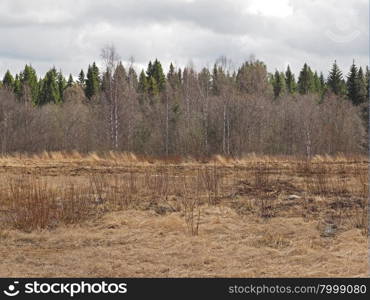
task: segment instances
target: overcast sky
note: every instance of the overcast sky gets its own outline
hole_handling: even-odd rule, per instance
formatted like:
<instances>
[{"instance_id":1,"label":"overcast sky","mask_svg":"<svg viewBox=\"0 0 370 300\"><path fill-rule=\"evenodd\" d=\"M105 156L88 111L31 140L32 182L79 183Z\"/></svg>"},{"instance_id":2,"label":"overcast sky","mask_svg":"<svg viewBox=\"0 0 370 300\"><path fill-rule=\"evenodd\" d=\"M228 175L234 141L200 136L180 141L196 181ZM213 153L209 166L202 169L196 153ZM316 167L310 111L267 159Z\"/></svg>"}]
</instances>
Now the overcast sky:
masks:
<instances>
[{"instance_id":1,"label":"overcast sky","mask_svg":"<svg viewBox=\"0 0 370 300\"><path fill-rule=\"evenodd\" d=\"M81 68L86 69L87 65L93 61L100 63L100 49L108 44L114 44L123 61L128 61L130 55L134 57L138 69L146 65L148 60L158 58L167 70L170 61L181 67L192 62L196 68L211 66L218 57L226 56L237 66L252 55L266 62L269 70L284 69L288 63L296 73L306 60L313 68L326 73L336 58L346 75L353 58L359 64L364 66L368 64L369 46L369 0L189 0L52 0L0 0L0 77L9 69L13 72L19 72L26 63L32 64L40 75L53 66L67 74L72 73L75 77Z\"/></svg>"}]
</instances>

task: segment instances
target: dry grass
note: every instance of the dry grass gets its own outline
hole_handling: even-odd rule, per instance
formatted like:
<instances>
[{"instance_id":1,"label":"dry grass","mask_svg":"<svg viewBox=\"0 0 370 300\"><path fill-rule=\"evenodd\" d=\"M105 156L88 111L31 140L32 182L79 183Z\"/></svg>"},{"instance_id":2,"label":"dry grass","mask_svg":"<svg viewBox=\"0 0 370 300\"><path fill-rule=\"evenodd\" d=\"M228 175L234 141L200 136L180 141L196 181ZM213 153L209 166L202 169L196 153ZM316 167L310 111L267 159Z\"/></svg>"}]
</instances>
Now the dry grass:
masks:
<instances>
[{"instance_id":1,"label":"dry grass","mask_svg":"<svg viewBox=\"0 0 370 300\"><path fill-rule=\"evenodd\" d=\"M316 157L309 161L288 157L260 157L253 155L239 159L217 157L196 159L173 157L167 159L140 157L127 153L83 154L57 152L32 156L16 155L0 158L0 253L3 258L0 262L0 277L44 276L139 277L225 277L344 276L367 276L368 230L368 185L367 160L362 157Z\"/></svg>"}]
</instances>

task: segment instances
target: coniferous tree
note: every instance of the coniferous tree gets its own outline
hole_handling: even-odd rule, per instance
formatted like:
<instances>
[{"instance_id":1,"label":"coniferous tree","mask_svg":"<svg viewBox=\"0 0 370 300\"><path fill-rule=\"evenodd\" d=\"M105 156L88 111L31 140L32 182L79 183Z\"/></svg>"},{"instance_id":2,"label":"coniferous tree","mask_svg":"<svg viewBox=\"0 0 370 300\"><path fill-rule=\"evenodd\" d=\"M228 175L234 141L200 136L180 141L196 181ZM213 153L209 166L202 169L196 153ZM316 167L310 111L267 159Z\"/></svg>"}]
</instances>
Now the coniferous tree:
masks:
<instances>
[{"instance_id":1,"label":"coniferous tree","mask_svg":"<svg viewBox=\"0 0 370 300\"><path fill-rule=\"evenodd\" d=\"M89 65L88 70L86 77L85 84L85 94L87 98L91 100L91 98L99 93L100 87L99 69L98 68L94 62L92 66Z\"/></svg>"},{"instance_id":2,"label":"coniferous tree","mask_svg":"<svg viewBox=\"0 0 370 300\"><path fill-rule=\"evenodd\" d=\"M335 61L330 72L328 76L327 82L327 86L330 91L337 95L344 95L345 93L345 83L343 77L342 71L339 68L336 61Z\"/></svg>"},{"instance_id":3,"label":"coniferous tree","mask_svg":"<svg viewBox=\"0 0 370 300\"><path fill-rule=\"evenodd\" d=\"M230 79L229 75L226 73L223 66L215 64L213 69L212 78L212 83L211 87L212 89L212 93L215 95L220 95L226 85L229 83Z\"/></svg>"},{"instance_id":4,"label":"coniferous tree","mask_svg":"<svg viewBox=\"0 0 370 300\"><path fill-rule=\"evenodd\" d=\"M289 64L288 66L285 75L286 82L286 86L287 92L291 94L295 93L296 89L297 89L297 85L295 79L295 77L291 70Z\"/></svg>"},{"instance_id":5,"label":"coniferous tree","mask_svg":"<svg viewBox=\"0 0 370 300\"><path fill-rule=\"evenodd\" d=\"M165 89L165 81L166 81L162 66L160 62L156 59L153 65L153 72L152 76L153 76L157 85L158 90L161 92Z\"/></svg>"},{"instance_id":6,"label":"coniferous tree","mask_svg":"<svg viewBox=\"0 0 370 300\"><path fill-rule=\"evenodd\" d=\"M222 69L217 67L217 66L215 63L213 68L212 75L212 85L211 87L213 95L217 95L216 96L220 94L219 79L219 72L223 70Z\"/></svg>"},{"instance_id":7,"label":"coniferous tree","mask_svg":"<svg viewBox=\"0 0 370 300\"><path fill-rule=\"evenodd\" d=\"M158 95L160 90L159 89L156 79L154 77L150 77L148 82L149 90L149 94L152 96L154 96Z\"/></svg>"},{"instance_id":8,"label":"coniferous tree","mask_svg":"<svg viewBox=\"0 0 370 300\"><path fill-rule=\"evenodd\" d=\"M370 89L370 71L368 65L366 68L365 78L366 86L366 101L370 101L370 97L369 93Z\"/></svg>"},{"instance_id":9,"label":"coniferous tree","mask_svg":"<svg viewBox=\"0 0 370 300\"><path fill-rule=\"evenodd\" d=\"M60 92L57 80L57 72L55 68L53 68L47 72L43 80L42 81L42 85L40 93L40 98L39 96L38 101L36 104L40 106L49 103L60 103L61 99Z\"/></svg>"},{"instance_id":10,"label":"coniferous tree","mask_svg":"<svg viewBox=\"0 0 370 300\"><path fill-rule=\"evenodd\" d=\"M67 88L73 87L74 83L74 81L72 75L73 74L70 74L67 82Z\"/></svg>"},{"instance_id":11,"label":"coniferous tree","mask_svg":"<svg viewBox=\"0 0 370 300\"><path fill-rule=\"evenodd\" d=\"M61 71L60 70L57 74L57 82L60 101L63 100L64 89L65 90L67 86L67 83Z\"/></svg>"},{"instance_id":12,"label":"coniferous tree","mask_svg":"<svg viewBox=\"0 0 370 300\"><path fill-rule=\"evenodd\" d=\"M125 68L124 67L122 63L123 62L119 62L115 70L113 77L114 80L117 85L117 87L122 87L126 85L127 82L128 84L128 79Z\"/></svg>"},{"instance_id":13,"label":"coniferous tree","mask_svg":"<svg viewBox=\"0 0 370 300\"><path fill-rule=\"evenodd\" d=\"M147 78L149 78L153 76L154 72L152 61L149 61L146 73Z\"/></svg>"},{"instance_id":14,"label":"coniferous tree","mask_svg":"<svg viewBox=\"0 0 370 300\"><path fill-rule=\"evenodd\" d=\"M201 88L204 93L205 96L210 94L212 86L212 77L208 69L207 68L203 68L200 73L199 76L199 83Z\"/></svg>"},{"instance_id":15,"label":"coniferous tree","mask_svg":"<svg viewBox=\"0 0 370 300\"><path fill-rule=\"evenodd\" d=\"M362 103L363 99L361 99L360 90L360 80L358 72L358 68L353 61L352 67L351 65L350 71L347 77L347 96L350 101L355 105L358 105Z\"/></svg>"},{"instance_id":16,"label":"coniferous tree","mask_svg":"<svg viewBox=\"0 0 370 300\"><path fill-rule=\"evenodd\" d=\"M364 96L364 101L362 105L362 115L364 120L364 124L366 124L366 130L369 135L369 120L370 122L369 115L369 108L370 104L369 91L369 84L370 74L368 66L366 66L366 71L364 75L363 74L364 80L364 87L365 91L363 92ZM360 71L362 72L362 68L360 68Z\"/></svg>"},{"instance_id":17,"label":"coniferous tree","mask_svg":"<svg viewBox=\"0 0 370 300\"><path fill-rule=\"evenodd\" d=\"M160 62L156 59L153 64L150 60L147 68L146 75L147 83L149 94L153 96L157 95L165 89L165 82L166 84L165 76L163 72L163 69Z\"/></svg>"},{"instance_id":18,"label":"coniferous tree","mask_svg":"<svg viewBox=\"0 0 370 300\"><path fill-rule=\"evenodd\" d=\"M143 69L140 74L138 83L137 90L139 94L139 100L140 104L143 104L147 102L149 90L149 85L147 77Z\"/></svg>"},{"instance_id":19,"label":"coniferous tree","mask_svg":"<svg viewBox=\"0 0 370 300\"><path fill-rule=\"evenodd\" d=\"M276 71L272 78L272 82L275 99L276 98L280 97L286 94L286 79L284 73L282 73L277 70Z\"/></svg>"},{"instance_id":20,"label":"coniferous tree","mask_svg":"<svg viewBox=\"0 0 370 300\"><path fill-rule=\"evenodd\" d=\"M149 89L148 84L147 75L146 77L145 73L143 69L139 76L138 89L139 93L147 93Z\"/></svg>"},{"instance_id":21,"label":"coniferous tree","mask_svg":"<svg viewBox=\"0 0 370 300\"><path fill-rule=\"evenodd\" d=\"M299 75L298 82L298 90L300 94L308 94L314 92L315 90L314 75L310 67L305 63Z\"/></svg>"},{"instance_id":22,"label":"coniferous tree","mask_svg":"<svg viewBox=\"0 0 370 300\"><path fill-rule=\"evenodd\" d=\"M8 69L7 72L5 74L2 82L4 87L9 89L12 90L14 89L14 78Z\"/></svg>"},{"instance_id":23,"label":"coniferous tree","mask_svg":"<svg viewBox=\"0 0 370 300\"><path fill-rule=\"evenodd\" d=\"M181 85L183 83L182 72L181 68L179 68L177 73L178 75L179 84Z\"/></svg>"},{"instance_id":24,"label":"coniferous tree","mask_svg":"<svg viewBox=\"0 0 370 300\"><path fill-rule=\"evenodd\" d=\"M320 76L319 77L320 83L322 90L322 91L324 94L327 88L326 82L324 76L322 72L320 72Z\"/></svg>"},{"instance_id":25,"label":"coniferous tree","mask_svg":"<svg viewBox=\"0 0 370 300\"><path fill-rule=\"evenodd\" d=\"M314 90L317 94L321 94L322 92L322 87L319 75L318 75L317 71L315 71L313 76L315 77L313 77L314 83Z\"/></svg>"},{"instance_id":26,"label":"coniferous tree","mask_svg":"<svg viewBox=\"0 0 370 300\"><path fill-rule=\"evenodd\" d=\"M21 83L19 77L19 76L20 75L16 74L14 82L14 92L17 98L19 98L21 95Z\"/></svg>"},{"instance_id":27,"label":"coniferous tree","mask_svg":"<svg viewBox=\"0 0 370 300\"><path fill-rule=\"evenodd\" d=\"M176 88L180 86L179 77L177 75L176 71L172 63L171 62L169 69L169 71L167 75L167 80L172 88Z\"/></svg>"},{"instance_id":28,"label":"coniferous tree","mask_svg":"<svg viewBox=\"0 0 370 300\"><path fill-rule=\"evenodd\" d=\"M360 67L359 70L358 74L359 86L359 102L361 103L365 103L367 100L366 80L366 76L363 71L362 67Z\"/></svg>"},{"instance_id":29,"label":"coniferous tree","mask_svg":"<svg viewBox=\"0 0 370 300\"><path fill-rule=\"evenodd\" d=\"M138 79L137 74L135 70L132 66L129 67L128 76L128 80L131 85L134 89L137 89L138 85Z\"/></svg>"},{"instance_id":30,"label":"coniferous tree","mask_svg":"<svg viewBox=\"0 0 370 300\"><path fill-rule=\"evenodd\" d=\"M32 66L26 65L24 69L20 74L19 78L20 82L20 92L19 96L21 97L23 101L32 102L34 105L37 101L39 91L38 80L35 69Z\"/></svg>"},{"instance_id":31,"label":"coniferous tree","mask_svg":"<svg viewBox=\"0 0 370 300\"><path fill-rule=\"evenodd\" d=\"M79 74L78 80L78 84L82 87L84 88L85 87L85 83L86 79L85 78L85 74L83 70L81 70Z\"/></svg>"}]
</instances>

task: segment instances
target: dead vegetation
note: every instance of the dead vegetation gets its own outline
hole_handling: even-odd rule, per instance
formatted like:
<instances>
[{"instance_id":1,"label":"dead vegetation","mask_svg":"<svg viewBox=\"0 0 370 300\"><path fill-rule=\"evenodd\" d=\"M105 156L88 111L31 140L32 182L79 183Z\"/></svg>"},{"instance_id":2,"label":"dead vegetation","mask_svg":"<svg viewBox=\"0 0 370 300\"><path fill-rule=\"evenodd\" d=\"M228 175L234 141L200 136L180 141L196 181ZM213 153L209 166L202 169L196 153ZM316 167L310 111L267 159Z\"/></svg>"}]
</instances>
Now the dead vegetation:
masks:
<instances>
[{"instance_id":1,"label":"dead vegetation","mask_svg":"<svg viewBox=\"0 0 370 300\"><path fill-rule=\"evenodd\" d=\"M368 162L362 157L315 157L311 160L302 160L290 157L261 157L251 156L241 159L228 159L216 157L200 162L193 159L169 159L163 162L158 159L111 152L107 154L45 153L37 156L13 156L0 158L0 254L14 262L15 269L1 268L0 276L186 276L365 276L367 270L368 198ZM60 262L61 257L72 259L80 251L87 252L81 266L86 275L69 269L70 263ZM102 269L88 270L88 263L95 264L94 253L99 250L109 256L100 261ZM54 271L35 268L36 261L61 266ZM132 271L127 273L107 269L113 262L113 256L121 267ZM172 243L168 261L160 254L167 243ZM131 257L129 261L136 264L137 270L118 254L119 249ZM28 274L17 269L19 259L24 261ZM46 253L53 250L62 251L60 258ZM163 270L152 269L156 262L163 266ZM292 260L291 253L302 259ZM323 265L312 263L319 258ZM348 252L339 255L341 247ZM14 248L22 258L14 255ZM259 266L260 259L267 261ZM106 237L108 233L113 234L112 238Z\"/></svg>"}]
</instances>

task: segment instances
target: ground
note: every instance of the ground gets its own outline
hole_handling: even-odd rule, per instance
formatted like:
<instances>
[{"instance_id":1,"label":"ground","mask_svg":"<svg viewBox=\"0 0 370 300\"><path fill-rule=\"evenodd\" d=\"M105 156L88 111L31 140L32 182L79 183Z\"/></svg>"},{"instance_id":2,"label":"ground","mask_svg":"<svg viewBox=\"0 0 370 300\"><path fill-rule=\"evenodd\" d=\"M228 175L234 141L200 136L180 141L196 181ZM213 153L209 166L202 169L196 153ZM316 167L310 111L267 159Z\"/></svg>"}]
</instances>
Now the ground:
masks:
<instances>
[{"instance_id":1,"label":"ground","mask_svg":"<svg viewBox=\"0 0 370 300\"><path fill-rule=\"evenodd\" d=\"M211 160L183 160L176 158L171 160L139 159L132 155L111 153L107 155L45 154L37 156L0 157L0 277L363 277L368 275L367 186L367 161L362 158L316 157L309 161L293 158L252 156L238 160L216 157Z\"/></svg>"}]
</instances>

